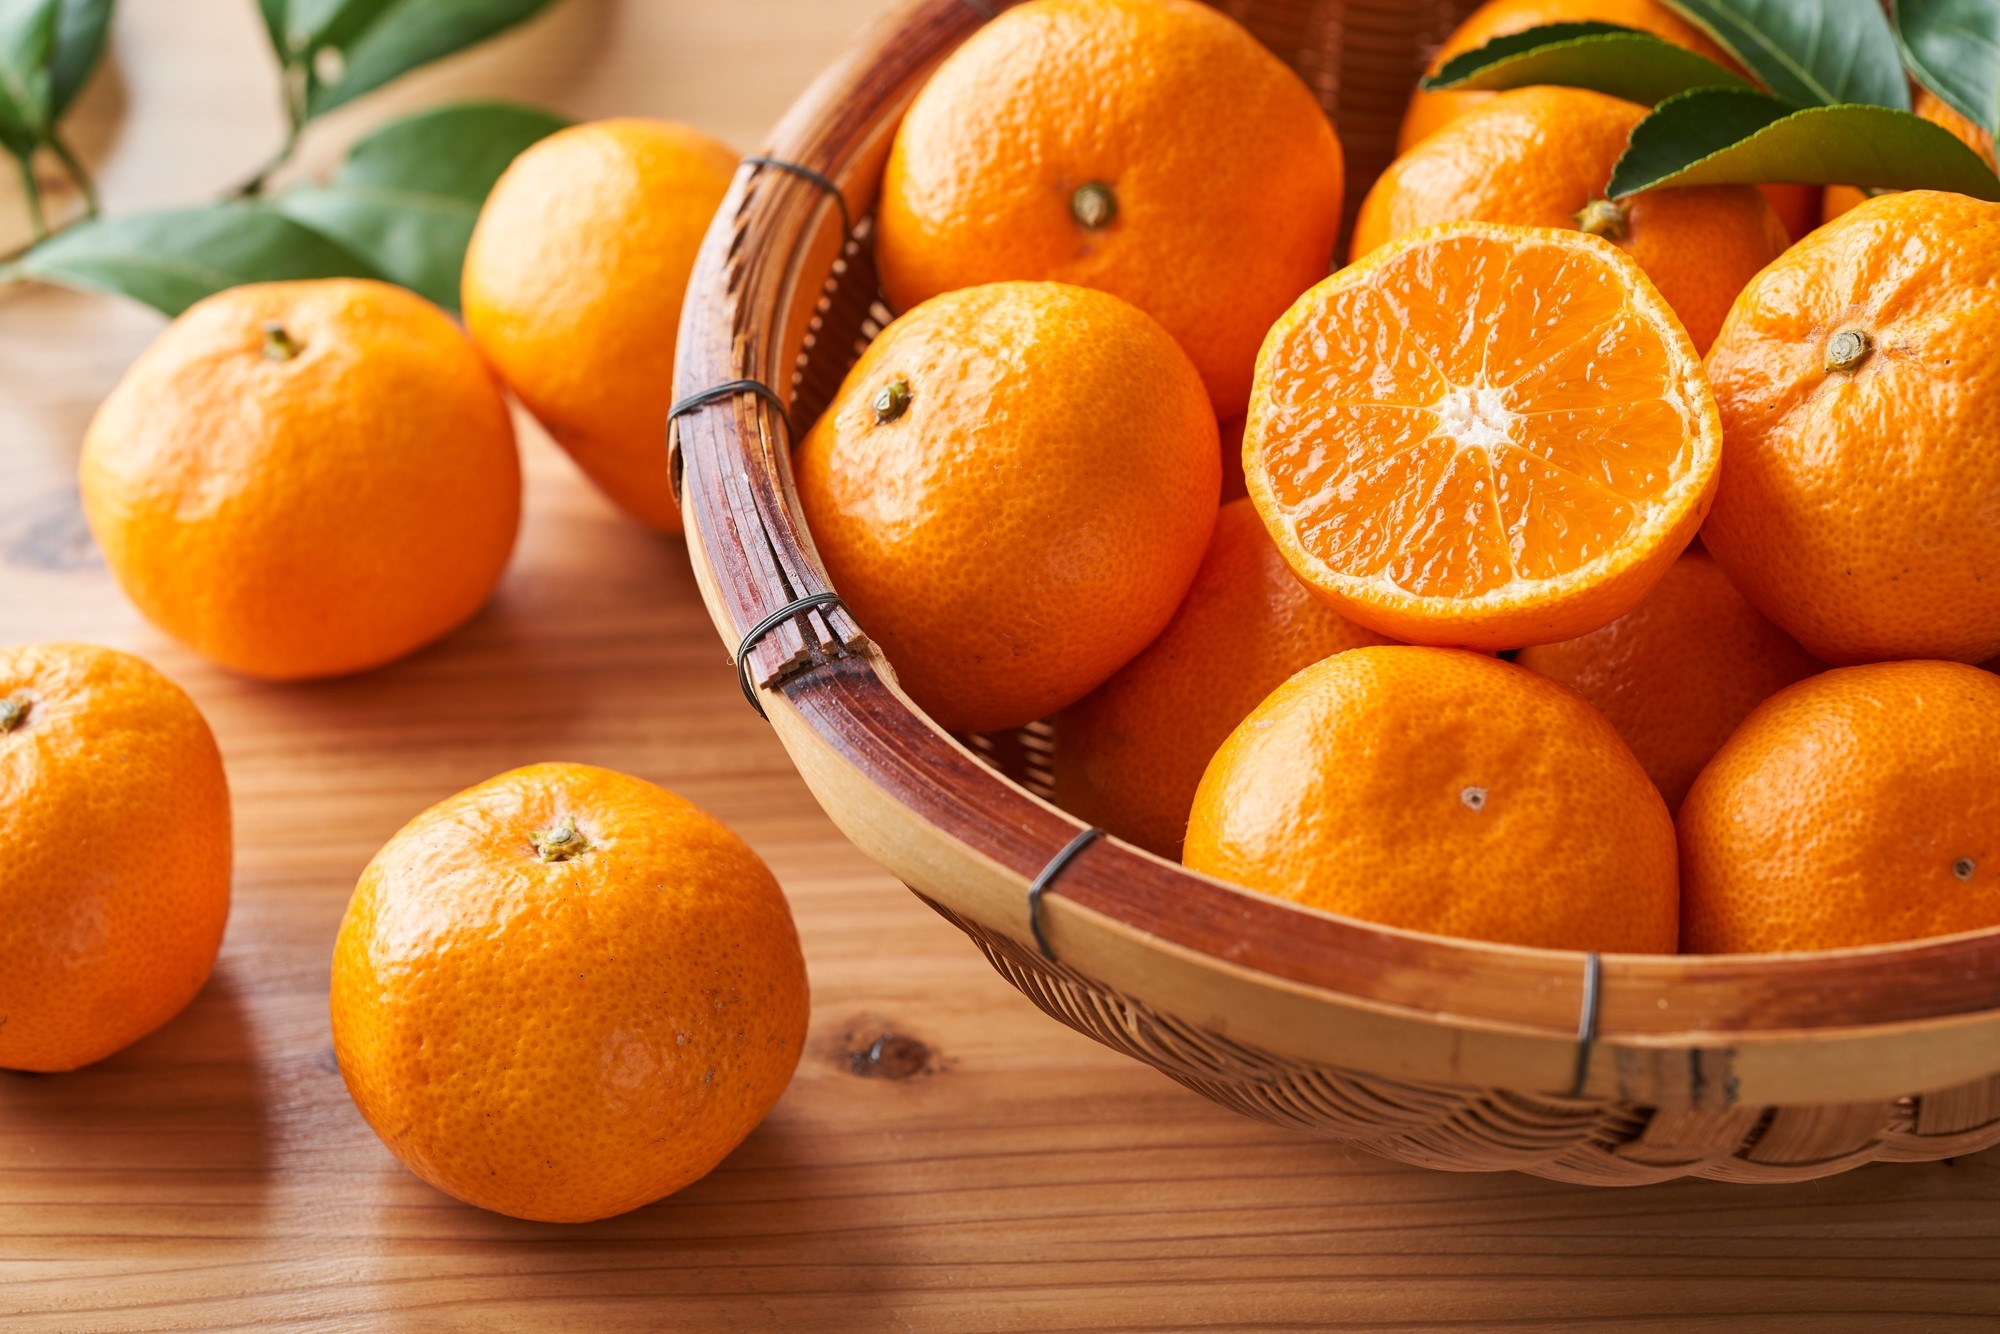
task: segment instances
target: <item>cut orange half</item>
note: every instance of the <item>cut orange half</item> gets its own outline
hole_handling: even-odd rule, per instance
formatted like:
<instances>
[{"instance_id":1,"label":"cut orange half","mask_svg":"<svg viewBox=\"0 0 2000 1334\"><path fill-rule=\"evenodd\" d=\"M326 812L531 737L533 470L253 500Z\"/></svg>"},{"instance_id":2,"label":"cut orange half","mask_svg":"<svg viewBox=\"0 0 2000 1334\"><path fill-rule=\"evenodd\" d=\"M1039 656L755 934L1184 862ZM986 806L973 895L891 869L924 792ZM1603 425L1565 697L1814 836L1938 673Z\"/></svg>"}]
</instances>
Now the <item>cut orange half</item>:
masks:
<instances>
[{"instance_id":1,"label":"cut orange half","mask_svg":"<svg viewBox=\"0 0 2000 1334\"><path fill-rule=\"evenodd\" d=\"M1378 250L1307 291L1269 332L1259 357L1244 441L1245 480L1256 508L1298 576L1352 620L1409 643L1501 649L1575 638L1612 621L1639 603L1695 534L1715 492L1722 440L1718 411L1688 335L1636 264L1612 244L1580 232L1461 222L1418 232Z\"/></svg>"}]
</instances>

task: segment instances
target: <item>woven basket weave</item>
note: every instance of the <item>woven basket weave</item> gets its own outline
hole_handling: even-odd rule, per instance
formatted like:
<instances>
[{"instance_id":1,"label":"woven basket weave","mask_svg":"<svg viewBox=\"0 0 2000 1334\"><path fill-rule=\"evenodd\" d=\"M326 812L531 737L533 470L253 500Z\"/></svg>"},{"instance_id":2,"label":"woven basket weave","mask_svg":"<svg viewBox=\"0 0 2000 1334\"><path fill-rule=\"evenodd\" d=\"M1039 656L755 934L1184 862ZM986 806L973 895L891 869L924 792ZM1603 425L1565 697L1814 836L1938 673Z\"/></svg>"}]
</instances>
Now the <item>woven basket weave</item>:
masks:
<instances>
[{"instance_id":1,"label":"woven basket weave","mask_svg":"<svg viewBox=\"0 0 2000 1334\"><path fill-rule=\"evenodd\" d=\"M919 714L848 614L835 603L780 616L740 657L746 683L819 800L848 836L969 935L996 969L1051 1015L1246 1115L1336 1136L1407 1162L1454 1170L1516 1169L1577 1183L1634 1184L1691 1175L1742 1181L1795 1181L1875 1161L1949 1158L2000 1142L2000 932L1820 955L1718 957L1593 956L1480 944L1376 927L1237 890L1106 838L1078 852L1040 902L1038 947L1029 885L1081 827L1045 801L1049 732L953 739ZM792 494L788 452L885 320L869 246L869 215L896 122L932 66L1002 6L976 0L918 0L865 35L788 112L762 157L747 160L708 234L684 309L669 454L705 599L730 648L789 604L829 589ZM1403 103L1425 57L1467 7L1458 0L1231 0L1221 6L1301 74L1339 125L1355 202L1390 156Z\"/></svg>"}]
</instances>

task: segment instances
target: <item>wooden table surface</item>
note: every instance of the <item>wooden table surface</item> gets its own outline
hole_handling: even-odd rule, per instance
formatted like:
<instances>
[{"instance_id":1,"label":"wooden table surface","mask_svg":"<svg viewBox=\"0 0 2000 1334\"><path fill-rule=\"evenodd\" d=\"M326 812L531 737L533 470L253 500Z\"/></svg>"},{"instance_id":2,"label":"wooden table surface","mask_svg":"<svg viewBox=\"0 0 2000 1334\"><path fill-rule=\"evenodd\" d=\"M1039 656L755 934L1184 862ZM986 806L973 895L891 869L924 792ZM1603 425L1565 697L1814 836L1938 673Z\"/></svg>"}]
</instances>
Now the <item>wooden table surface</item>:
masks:
<instances>
[{"instance_id":1,"label":"wooden table surface","mask_svg":"<svg viewBox=\"0 0 2000 1334\"><path fill-rule=\"evenodd\" d=\"M524 428L528 500L522 542L496 599L469 627L401 664L349 680L283 688L248 682L207 666L138 620L94 556L73 495L74 454L91 410L161 321L114 300L30 288L0 294L0 642L77 637L139 651L191 691L217 731L238 813L235 907L215 978L189 1010L156 1035L82 1073L0 1076L0 1326L68 1330L322 1326L386 1329L1668 1328L1991 1329L2000 1318L2000 1151L1950 1164L1878 1167L1782 1189L1690 1183L1624 1191L1422 1171L1241 1119L1046 1019L986 969L968 943L846 843L819 811L766 728L743 703L690 576L683 547L622 523L536 430ZM423 806L504 768L550 758L606 764L667 784L730 822L768 859L790 894L812 969L813 1035L794 1084L764 1126L710 1177L663 1203L593 1226L523 1224L454 1202L415 1180L381 1147L351 1106L332 1061L325 1006L331 939L357 873L382 840ZM314 163L386 113L451 95L501 92L584 116L634 112L687 118L746 149L881 0L569 0L526 29L336 116L308 145ZM112 62L85 96L75 126L116 210L197 200L246 175L277 142L276 90L250 0L122 0ZM854 1056L885 1030L915 1038L918 1071L869 1072ZM0 194L1 246L19 201Z\"/></svg>"}]
</instances>

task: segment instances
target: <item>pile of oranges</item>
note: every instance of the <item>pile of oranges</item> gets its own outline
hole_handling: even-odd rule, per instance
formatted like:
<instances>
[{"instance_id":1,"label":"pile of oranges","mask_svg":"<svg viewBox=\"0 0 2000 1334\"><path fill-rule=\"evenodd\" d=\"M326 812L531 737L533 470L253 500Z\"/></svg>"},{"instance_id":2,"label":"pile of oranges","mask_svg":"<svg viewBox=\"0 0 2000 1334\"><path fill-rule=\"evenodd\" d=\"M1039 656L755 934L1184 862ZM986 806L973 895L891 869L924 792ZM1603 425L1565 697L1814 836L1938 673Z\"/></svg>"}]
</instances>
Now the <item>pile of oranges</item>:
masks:
<instances>
[{"instance_id":1,"label":"pile of oranges","mask_svg":"<svg viewBox=\"0 0 2000 1334\"><path fill-rule=\"evenodd\" d=\"M1572 88L1415 95L1396 162L1371 186L1333 276L1346 184L1340 139L1305 85L1236 23L1195 0L1029 0L986 26L937 69L900 124L887 161L873 236L893 320L794 452L797 494L834 587L924 712L959 733L1056 723L1055 798L1113 835L1256 891L1394 926L1532 946L1633 952L1822 950L2000 926L2000 678L1976 666L2000 654L2000 206L1924 191L1868 198L1775 185L1601 193L1642 107ZM361 280L281 283L225 291L176 320L100 409L82 453L84 507L115 576L151 620L228 668L277 681L362 671L429 644L478 610L511 557L522 488L507 390L636 521L678 531L663 446L680 298L735 155L683 126L620 119L559 132L522 154L488 199L466 257L464 327L409 292ZM331 1026L341 1068L362 1115L418 1175L468 1200L529 1218L586 1219L634 1207L701 1176L759 1122L797 1064L808 1012L805 967L780 887L750 849L713 819L648 782L579 765L538 765L501 775L416 816L363 872L334 949ZM229 909L230 807L219 751L191 700L136 658L84 645L0 652L0 1066L56 1070L98 1059L170 1019L209 976ZM1547 21L1607 19L1722 57L1655 0L1492 0L1438 57ZM1992 143L1933 102L1925 111L1989 156Z\"/></svg>"},{"instance_id":2,"label":"pile of oranges","mask_svg":"<svg viewBox=\"0 0 2000 1334\"><path fill-rule=\"evenodd\" d=\"M1748 952L1857 946L2000 924L2000 679L1974 666L2000 653L2000 464L1993 453L2000 206L1925 191L1867 199L1818 227L1819 191L1776 185L1657 189L1614 202L1603 189L1644 107L1573 87L1413 96L1397 158L1362 200L1343 267L1329 277L1345 174L1339 142L1304 84L1233 21L1192 0L1031 0L990 23L945 60L914 101L889 152L874 242L894 320L862 358L793 458L801 505L832 582L914 703L950 731L1006 730L1053 718L1055 800L1108 832L1251 889L1385 924L1517 944L1590 950ZM1470 17L1439 57L1551 20L1617 21L1720 58L1703 36L1653 0L1497 0Z\"/></svg>"}]
</instances>

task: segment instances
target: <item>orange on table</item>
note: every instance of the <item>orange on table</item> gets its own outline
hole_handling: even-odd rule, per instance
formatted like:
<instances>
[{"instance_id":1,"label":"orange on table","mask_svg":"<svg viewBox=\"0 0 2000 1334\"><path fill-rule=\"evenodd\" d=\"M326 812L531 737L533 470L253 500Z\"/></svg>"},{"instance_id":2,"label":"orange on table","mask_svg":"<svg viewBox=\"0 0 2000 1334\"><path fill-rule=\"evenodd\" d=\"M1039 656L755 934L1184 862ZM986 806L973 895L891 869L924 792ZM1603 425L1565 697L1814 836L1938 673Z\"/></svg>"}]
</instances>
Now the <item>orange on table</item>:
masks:
<instances>
[{"instance_id":1,"label":"orange on table","mask_svg":"<svg viewBox=\"0 0 2000 1334\"><path fill-rule=\"evenodd\" d=\"M1756 709L1702 772L1679 813L1683 877L1682 948L1701 953L1752 953L1857 947L2000 926L2000 679L1973 666L1933 661L1901 661L1831 670L1790 687Z\"/></svg>"},{"instance_id":2,"label":"orange on table","mask_svg":"<svg viewBox=\"0 0 2000 1334\"><path fill-rule=\"evenodd\" d=\"M1434 75L1450 59L1494 40L1548 24L1587 22L1609 23L1646 32L1735 70L1737 64L1707 36L1658 0L1490 0L1473 11L1448 37L1424 73ZM1496 94L1478 90L1427 92L1419 87L1412 95L1397 138L1399 155L1487 102Z\"/></svg>"},{"instance_id":3,"label":"orange on table","mask_svg":"<svg viewBox=\"0 0 2000 1334\"><path fill-rule=\"evenodd\" d=\"M680 308L699 245L738 165L734 151L689 126L661 120L622 118L575 125L533 144L507 168L484 205L467 250L462 281L464 313L469 333L500 376L593 482L627 514L659 532L680 533L682 522L669 477L666 436Z\"/></svg>"},{"instance_id":4,"label":"orange on table","mask_svg":"<svg viewBox=\"0 0 2000 1334\"><path fill-rule=\"evenodd\" d=\"M1573 638L1603 626L1636 606L1695 535L1713 493L1723 439L1714 404L1685 331L1630 257L1601 239L1579 232L1470 223L1435 228L1389 244L1314 288L1274 327L1262 353L1246 431L1245 468L1251 497L1293 569L1348 618L1401 641L1495 649Z\"/></svg>"},{"instance_id":5,"label":"orange on table","mask_svg":"<svg viewBox=\"0 0 2000 1334\"><path fill-rule=\"evenodd\" d=\"M624 1212L676 1191L705 1175L755 1128L783 1092L800 1056L808 1021L807 971L781 887L752 849L712 816L650 782L582 764L539 764L507 772L434 805L396 833L363 872L341 925L332 962L331 1013L335 1056L357 1108L388 1147L425 1182L484 1209L547 1222L585 1221Z\"/></svg>"},{"instance_id":6,"label":"orange on table","mask_svg":"<svg viewBox=\"0 0 2000 1334\"><path fill-rule=\"evenodd\" d=\"M1727 437L1728 463L1702 540L1747 598L1813 655L1834 664L1905 658L1948 658L1977 663L2000 652L2000 510L2000 303L2000 206L1953 194L1915 190L1875 198L1813 234L1760 276L1744 293L1706 363Z\"/></svg>"},{"instance_id":7,"label":"orange on table","mask_svg":"<svg viewBox=\"0 0 2000 1334\"><path fill-rule=\"evenodd\" d=\"M1913 108L1916 114L1946 129L1977 153L1989 168L1996 168L1995 144L1991 133L1964 117L1947 103L1920 85L1914 89ZM1824 189L1821 220L1829 222L1847 213L1870 197L1869 193L1853 186L1833 185Z\"/></svg>"},{"instance_id":8,"label":"orange on table","mask_svg":"<svg viewBox=\"0 0 2000 1334\"><path fill-rule=\"evenodd\" d=\"M1058 716L1053 768L1055 801L1078 817L1164 857L1179 858L1193 796L1212 755L1238 723L1291 674L1336 652L1386 641L1345 619L1309 592L1283 560L1247 499L1222 506L1209 548L1186 598L1165 629L1146 649L1091 694Z\"/></svg>"},{"instance_id":9,"label":"orange on table","mask_svg":"<svg viewBox=\"0 0 2000 1334\"><path fill-rule=\"evenodd\" d=\"M1262 334L1292 300L1327 273L1343 204L1343 160L1335 132L1312 94L1294 73L1231 19L1194 0L1030 0L999 15L943 62L913 102L895 137L881 191L876 255L891 304L900 311L945 291L1008 279L1064 281L1112 292L1156 317L1190 354L1223 418L1241 414Z\"/></svg>"},{"instance_id":10,"label":"orange on table","mask_svg":"<svg viewBox=\"0 0 2000 1334\"><path fill-rule=\"evenodd\" d=\"M509 560L520 513L520 474L512 424L501 392L462 333L440 309L401 288L366 280L330 279L238 286L196 303L155 340L101 405L84 441L80 473L84 512L118 582L147 617L203 655L242 673L281 680L338 675L384 664L439 638L473 615L486 600Z\"/></svg>"},{"instance_id":11,"label":"orange on table","mask_svg":"<svg viewBox=\"0 0 2000 1334\"><path fill-rule=\"evenodd\" d=\"M926 302L895 321L870 345L794 455L797 492L817 550L845 604L887 657L906 693L942 726L956 732L1017 728L1076 702L1144 648L1168 622L1194 578L1216 518L1221 470L1216 421L1194 365L1158 322L1114 295L1064 284L1012 282L961 290Z\"/></svg>"},{"instance_id":12,"label":"orange on table","mask_svg":"<svg viewBox=\"0 0 2000 1334\"><path fill-rule=\"evenodd\" d=\"M143 661L124 653L85 644L45 643L0 649L0 1021L0 1069L62 1072L99 1060L164 1025L194 998L210 975L228 917L232 860L230 799L220 755L205 720L185 693Z\"/></svg>"},{"instance_id":13,"label":"orange on table","mask_svg":"<svg viewBox=\"0 0 2000 1334\"><path fill-rule=\"evenodd\" d=\"M1190 868L1312 907L1397 927L1518 945L1595 951L1672 952L1677 942L1678 898L1674 825L1652 782L1609 723L1573 691L1504 661L1455 650L1392 646L1356 648L1306 668L1274 692L1227 738L1202 779L1189 821L1184 861Z\"/></svg>"},{"instance_id":14,"label":"orange on table","mask_svg":"<svg viewBox=\"0 0 2000 1334\"><path fill-rule=\"evenodd\" d=\"M1744 600L1706 550L1688 549L1635 609L1604 627L1577 639L1522 649L1516 664L1572 687L1606 716L1634 751L1671 810L1677 810L1699 771L1754 707L1780 689L1825 668Z\"/></svg>"},{"instance_id":15,"label":"orange on table","mask_svg":"<svg viewBox=\"0 0 2000 1334\"><path fill-rule=\"evenodd\" d=\"M1706 351L1743 286L1788 247L1791 238L1765 198L1748 185L1655 189L1622 201L1608 201L1603 192L1634 128L1649 112L1642 106L1579 88L1539 86L1500 92L1396 160L1369 191L1356 220L1351 254L1358 259L1387 242L1433 224L1461 221L1484 221L1557 228L1580 228L1612 241L1630 254L1679 317L1699 353Z\"/></svg>"}]
</instances>

